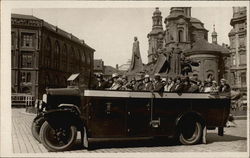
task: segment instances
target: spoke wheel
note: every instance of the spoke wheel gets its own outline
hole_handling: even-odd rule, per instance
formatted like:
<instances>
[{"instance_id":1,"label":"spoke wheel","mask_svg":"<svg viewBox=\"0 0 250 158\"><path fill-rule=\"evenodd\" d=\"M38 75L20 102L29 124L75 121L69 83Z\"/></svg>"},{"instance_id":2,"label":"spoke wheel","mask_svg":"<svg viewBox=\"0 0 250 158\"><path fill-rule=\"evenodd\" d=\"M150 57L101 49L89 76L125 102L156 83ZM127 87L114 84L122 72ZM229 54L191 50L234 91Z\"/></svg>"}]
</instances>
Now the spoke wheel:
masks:
<instances>
[{"instance_id":1,"label":"spoke wheel","mask_svg":"<svg viewBox=\"0 0 250 158\"><path fill-rule=\"evenodd\" d=\"M53 127L46 121L42 126L40 132L40 139L43 145L50 151L62 151L69 150L75 142L77 134L77 130L75 126L71 125L70 125L67 127Z\"/></svg>"},{"instance_id":2,"label":"spoke wheel","mask_svg":"<svg viewBox=\"0 0 250 158\"><path fill-rule=\"evenodd\" d=\"M39 142L41 142L40 139L39 135L41 127L45 121L43 117L39 117L41 118L34 119L31 126L31 131L34 138Z\"/></svg>"},{"instance_id":3,"label":"spoke wheel","mask_svg":"<svg viewBox=\"0 0 250 158\"><path fill-rule=\"evenodd\" d=\"M182 144L187 145L191 145L199 143L200 139L201 141L202 133L202 126L200 122L201 121L189 119L184 121L183 121L181 126L180 127L180 132L179 139Z\"/></svg>"}]
</instances>

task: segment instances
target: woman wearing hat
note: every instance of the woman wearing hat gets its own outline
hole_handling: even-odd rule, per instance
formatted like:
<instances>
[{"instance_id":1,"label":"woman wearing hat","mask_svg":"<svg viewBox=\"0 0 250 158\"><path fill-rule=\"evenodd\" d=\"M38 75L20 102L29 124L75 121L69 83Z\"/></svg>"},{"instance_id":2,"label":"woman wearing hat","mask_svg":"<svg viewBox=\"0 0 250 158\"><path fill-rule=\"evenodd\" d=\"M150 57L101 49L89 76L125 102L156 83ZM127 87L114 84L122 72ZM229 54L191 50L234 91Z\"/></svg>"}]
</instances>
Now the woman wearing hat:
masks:
<instances>
[{"instance_id":1,"label":"woman wearing hat","mask_svg":"<svg viewBox=\"0 0 250 158\"><path fill-rule=\"evenodd\" d=\"M153 90L153 86L151 80L150 82L150 78L148 74L146 74L144 78L144 83L143 90L145 91L149 91Z\"/></svg>"},{"instance_id":2,"label":"woman wearing hat","mask_svg":"<svg viewBox=\"0 0 250 158\"><path fill-rule=\"evenodd\" d=\"M230 92L231 90L229 84L227 84L225 79L221 79L220 82L221 82L221 86L219 87L219 91L222 92Z\"/></svg>"},{"instance_id":3,"label":"woman wearing hat","mask_svg":"<svg viewBox=\"0 0 250 158\"><path fill-rule=\"evenodd\" d=\"M154 79L153 87L154 89L153 90L157 92L164 92L164 85L161 81L161 78L159 74L155 74Z\"/></svg>"},{"instance_id":4,"label":"woman wearing hat","mask_svg":"<svg viewBox=\"0 0 250 158\"><path fill-rule=\"evenodd\" d=\"M108 89L112 90L117 90L122 86L121 79L120 81L118 73L114 73L113 75L112 73L112 78L113 82L112 86Z\"/></svg>"},{"instance_id":5,"label":"woman wearing hat","mask_svg":"<svg viewBox=\"0 0 250 158\"><path fill-rule=\"evenodd\" d=\"M212 81L211 92L214 93L218 93L219 89L219 88L216 81L214 80Z\"/></svg>"}]
</instances>

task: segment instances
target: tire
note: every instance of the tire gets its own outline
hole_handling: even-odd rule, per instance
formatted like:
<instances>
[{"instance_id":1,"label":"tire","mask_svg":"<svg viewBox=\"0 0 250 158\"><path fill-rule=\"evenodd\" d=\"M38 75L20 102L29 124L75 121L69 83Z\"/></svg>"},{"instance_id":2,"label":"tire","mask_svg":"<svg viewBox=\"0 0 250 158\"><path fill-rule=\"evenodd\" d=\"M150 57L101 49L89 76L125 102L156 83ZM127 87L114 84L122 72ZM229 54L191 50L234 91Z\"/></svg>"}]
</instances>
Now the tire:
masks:
<instances>
[{"instance_id":1,"label":"tire","mask_svg":"<svg viewBox=\"0 0 250 158\"><path fill-rule=\"evenodd\" d=\"M39 117L41 118L34 119L31 126L31 131L34 138L40 143L41 142L40 139L39 135L41 127L45 121L43 117Z\"/></svg>"},{"instance_id":2,"label":"tire","mask_svg":"<svg viewBox=\"0 0 250 158\"><path fill-rule=\"evenodd\" d=\"M48 151L62 151L69 150L75 142L77 135L77 129L74 125L70 125L67 127L61 127L54 128L46 121L45 121L41 128L40 133L40 139L42 143Z\"/></svg>"},{"instance_id":3,"label":"tire","mask_svg":"<svg viewBox=\"0 0 250 158\"><path fill-rule=\"evenodd\" d=\"M202 126L201 122L195 119L189 118L191 119L189 119L182 121L180 128L179 139L180 143L184 145L193 145L199 143L202 137Z\"/></svg>"}]
</instances>

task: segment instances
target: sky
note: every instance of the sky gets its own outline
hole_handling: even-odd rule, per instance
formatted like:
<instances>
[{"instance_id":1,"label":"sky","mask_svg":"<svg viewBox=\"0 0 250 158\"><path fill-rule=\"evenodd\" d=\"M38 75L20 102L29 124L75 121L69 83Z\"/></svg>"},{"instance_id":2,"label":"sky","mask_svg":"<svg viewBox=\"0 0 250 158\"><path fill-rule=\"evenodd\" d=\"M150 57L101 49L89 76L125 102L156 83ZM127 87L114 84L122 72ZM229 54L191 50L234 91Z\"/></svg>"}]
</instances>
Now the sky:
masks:
<instances>
[{"instance_id":1,"label":"sky","mask_svg":"<svg viewBox=\"0 0 250 158\"><path fill-rule=\"evenodd\" d=\"M132 56L132 51L133 37L137 36L140 43L140 50L143 62L143 63L147 63L147 58L148 42L147 35L152 29L152 16L155 8L67 8L49 9L45 8L41 9L32 9L13 9L11 13L25 14L32 15L48 22L68 32L85 41L90 46L96 50L94 57L96 59L102 59L105 65L110 65L112 66L125 64ZM232 7L222 7L218 8L214 7L192 7L191 13L192 17L199 19L204 23L204 27L208 30L208 41L211 42L211 34L213 30L213 25L215 25L215 29L218 34L218 43L220 44L224 43L229 44L228 34L232 28L230 25L230 21L233 15L233 11ZM159 7L160 11L162 12L163 20L170 14L170 8L163 8Z\"/></svg>"}]
</instances>

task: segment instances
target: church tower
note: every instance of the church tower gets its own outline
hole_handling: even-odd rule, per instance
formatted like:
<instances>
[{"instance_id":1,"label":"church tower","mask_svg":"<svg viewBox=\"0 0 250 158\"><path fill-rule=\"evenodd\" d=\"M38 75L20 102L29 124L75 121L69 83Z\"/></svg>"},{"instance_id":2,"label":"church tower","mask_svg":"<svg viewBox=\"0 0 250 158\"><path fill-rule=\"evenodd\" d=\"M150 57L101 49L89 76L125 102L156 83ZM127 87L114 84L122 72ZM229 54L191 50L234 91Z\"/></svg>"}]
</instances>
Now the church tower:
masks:
<instances>
[{"instance_id":1,"label":"church tower","mask_svg":"<svg viewBox=\"0 0 250 158\"><path fill-rule=\"evenodd\" d=\"M217 32L215 30L215 25L213 25L213 31L211 37L212 35L212 42L213 44L217 44Z\"/></svg>"},{"instance_id":2,"label":"church tower","mask_svg":"<svg viewBox=\"0 0 250 158\"><path fill-rule=\"evenodd\" d=\"M158 7L157 7L153 13L152 19L153 23L151 32L147 35L149 43L148 58L148 63L150 63L154 62L157 55L157 50L162 48L163 46L163 41L164 33L162 23L162 18L161 13Z\"/></svg>"}]
</instances>

